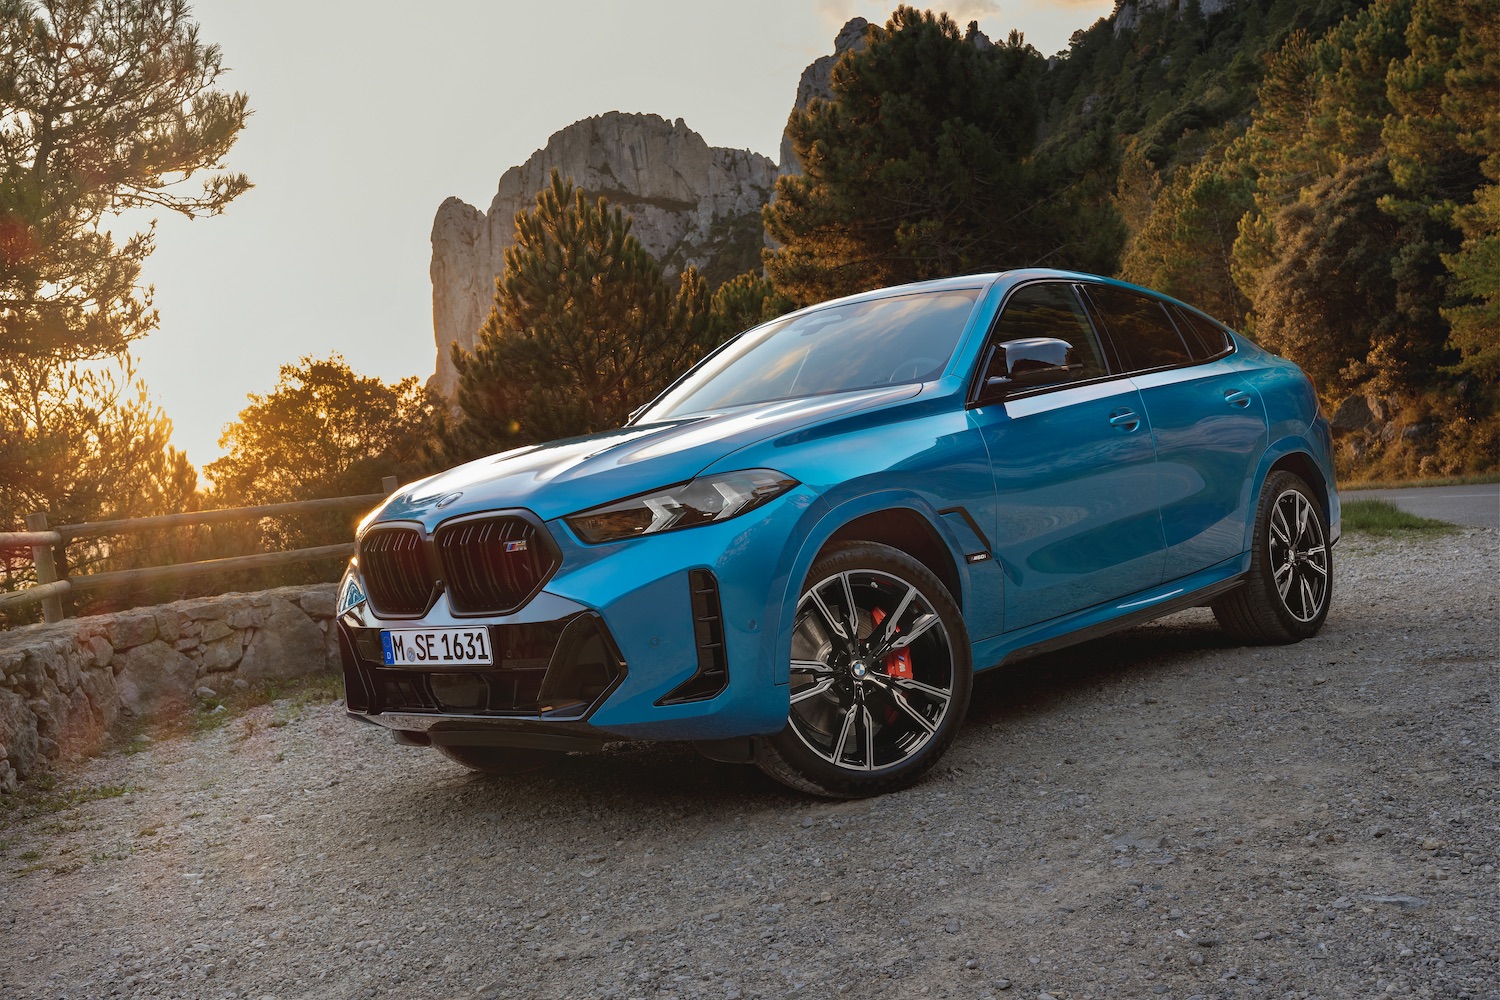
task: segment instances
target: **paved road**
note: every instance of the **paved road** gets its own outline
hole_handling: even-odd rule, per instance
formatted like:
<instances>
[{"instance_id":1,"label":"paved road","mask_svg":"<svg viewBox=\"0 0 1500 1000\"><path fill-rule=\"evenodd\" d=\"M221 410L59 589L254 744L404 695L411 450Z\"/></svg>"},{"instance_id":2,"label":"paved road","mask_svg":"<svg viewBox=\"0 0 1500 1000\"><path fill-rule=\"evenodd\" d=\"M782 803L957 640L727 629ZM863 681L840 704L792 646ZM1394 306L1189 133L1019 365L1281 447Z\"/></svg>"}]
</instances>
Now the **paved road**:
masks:
<instances>
[{"instance_id":1,"label":"paved road","mask_svg":"<svg viewBox=\"0 0 1500 1000\"><path fill-rule=\"evenodd\" d=\"M1385 500L1412 514L1469 526L1500 528L1500 483L1474 485L1367 490L1340 490L1342 500L1375 499Z\"/></svg>"}]
</instances>

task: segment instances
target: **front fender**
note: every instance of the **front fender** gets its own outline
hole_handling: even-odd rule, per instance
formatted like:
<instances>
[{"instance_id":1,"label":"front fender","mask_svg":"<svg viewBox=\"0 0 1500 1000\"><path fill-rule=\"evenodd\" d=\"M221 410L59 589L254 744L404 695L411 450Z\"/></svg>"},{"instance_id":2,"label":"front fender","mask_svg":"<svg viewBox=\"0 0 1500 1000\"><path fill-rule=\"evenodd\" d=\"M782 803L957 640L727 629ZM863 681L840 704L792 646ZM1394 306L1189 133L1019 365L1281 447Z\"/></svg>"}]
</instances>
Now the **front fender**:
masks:
<instances>
[{"instance_id":1,"label":"front fender","mask_svg":"<svg viewBox=\"0 0 1500 1000\"><path fill-rule=\"evenodd\" d=\"M970 635L988 636L1001 631L1002 606L997 588L1002 585L997 562L989 558L972 567L964 557L974 542L960 536L953 526L955 520L940 513L922 496L910 490L884 490L839 500L823 495L806 512L807 529L796 547L789 546L785 570L776 576L785 582L785 591L780 595L774 661L776 684L788 684L792 627L803 586L819 553L842 528L867 515L895 510L909 510L923 519L945 546L957 572L961 593L953 595L962 607Z\"/></svg>"}]
</instances>

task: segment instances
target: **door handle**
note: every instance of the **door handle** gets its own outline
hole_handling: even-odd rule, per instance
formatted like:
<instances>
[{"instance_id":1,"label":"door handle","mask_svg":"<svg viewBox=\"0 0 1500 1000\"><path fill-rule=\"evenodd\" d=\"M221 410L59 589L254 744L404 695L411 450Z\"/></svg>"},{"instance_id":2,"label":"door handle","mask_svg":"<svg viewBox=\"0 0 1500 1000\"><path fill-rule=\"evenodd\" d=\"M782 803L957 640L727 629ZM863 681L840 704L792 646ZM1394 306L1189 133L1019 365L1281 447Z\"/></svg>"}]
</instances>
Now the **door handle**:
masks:
<instances>
[{"instance_id":1,"label":"door handle","mask_svg":"<svg viewBox=\"0 0 1500 1000\"><path fill-rule=\"evenodd\" d=\"M1110 417L1109 422L1111 426L1119 428L1128 433L1137 430L1142 420L1132 409L1123 408L1113 412Z\"/></svg>"},{"instance_id":2,"label":"door handle","mask_svg":"<svg viewBox=\"0 0 1500 1000\"><path fill-rule=\"evenodd\" d=\"M1240 408L1244 408L1250 405L1251 400L1249 394L1245 391L1234 389L1226 389L1224 392L1224 401L1228 404Z\"/></svg>"}]
</instances>

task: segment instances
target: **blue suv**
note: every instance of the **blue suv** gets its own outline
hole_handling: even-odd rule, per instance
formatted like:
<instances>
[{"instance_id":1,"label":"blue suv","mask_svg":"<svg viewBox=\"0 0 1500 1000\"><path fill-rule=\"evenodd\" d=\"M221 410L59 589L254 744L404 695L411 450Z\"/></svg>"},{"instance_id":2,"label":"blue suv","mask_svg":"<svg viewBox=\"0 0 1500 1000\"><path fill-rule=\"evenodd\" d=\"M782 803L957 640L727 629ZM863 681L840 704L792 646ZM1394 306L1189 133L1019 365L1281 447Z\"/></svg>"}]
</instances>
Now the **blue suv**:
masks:
<instances>
[{"instance_id":1,"label":"blue suv","mask_svg":"<svg viewBox=\"0 0 1500 1000\"><path fill-rule=\"evenodd\" d=\"M1184 303L1115 280L1052 270L1018 270L893 287L812 306L752 329L721 346L619 429L486 457L401 489L359 527L356 554L339 588L338 625L349 713L477 770L516 772L617 740L688 740L713 759L753 762L785 785L816 794L851 798L900 788L918 779L950 745L967 709L973 674L1192 606L1210 605L1224 628L1244 642L1291 643L1317 633L1329 609L1339 516L1327 424L1307 376Z\"/></svg>"}]
</instances>

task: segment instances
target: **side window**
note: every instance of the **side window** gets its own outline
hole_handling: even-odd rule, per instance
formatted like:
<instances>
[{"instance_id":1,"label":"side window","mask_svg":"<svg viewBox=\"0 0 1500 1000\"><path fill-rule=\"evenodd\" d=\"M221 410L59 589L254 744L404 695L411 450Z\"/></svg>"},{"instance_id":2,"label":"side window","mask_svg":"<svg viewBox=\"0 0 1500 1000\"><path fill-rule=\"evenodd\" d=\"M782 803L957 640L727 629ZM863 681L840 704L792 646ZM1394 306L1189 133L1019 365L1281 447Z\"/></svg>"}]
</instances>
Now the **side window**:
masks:
<instances>
[{"instance_id":1,"label":"side window","mask_svg":"<svg viewBox=\"0 0 1500 1000\"><path fill-rule=\"evenodd\" d=\"M991 334L990 343L995 344L1013 340L1043 337L1063 340L1073 347L1069 362L1083 366L1074 373L1075 380L1091 379L1106 374L1096 337L1086 312L1069 284L1058 282L1025 285L1011 294ZM1003 373L992 360L995 370L986 371L985 378Z\"/></svg>"},{"instance_id":2,"label":"side window","mask_svg":"<svg viewBox=\"0 0 1500 1000\"><path fill-rule=\"evenodd\" d=\"M1171 306L1172 312L1177 322L1178 328L1188 343L1190 352L1195 360L1205 360L1223 355L1231 348L1232 344L1227 333L1221 326L1189 310Z\"/></svg>"},{"instance_id":3,"label":"side window","mask_svg":"<svg viewBox=\"0 0 1500 1000\"><path fill-rule=\"evenodd\" d=\"M1102 313L1126 371L1140 371L1188 363L1193 359L1162 303L1155 299L1112 286L1090 285L1089 296Z\"/></svg>"}]
</instances>

